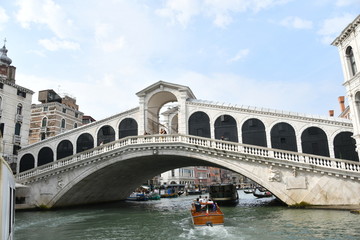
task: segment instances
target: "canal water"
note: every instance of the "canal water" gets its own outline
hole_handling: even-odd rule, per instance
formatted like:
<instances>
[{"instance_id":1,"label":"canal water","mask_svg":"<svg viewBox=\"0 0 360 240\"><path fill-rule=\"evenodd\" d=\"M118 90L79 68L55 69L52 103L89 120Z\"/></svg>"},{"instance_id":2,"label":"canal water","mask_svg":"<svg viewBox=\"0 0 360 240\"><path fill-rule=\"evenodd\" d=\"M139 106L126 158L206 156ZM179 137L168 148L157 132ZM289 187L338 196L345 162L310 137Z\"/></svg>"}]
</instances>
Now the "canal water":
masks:
<instances>
[{"instance_id":1,"label":"canal water","mask_svg":"<svg viewBox=\"0 0 360 240\"><path fill-rule=\"evenodd\" d=\"M142 202L129 202L125 201L103 205L89 206L80 208L45 211L16 212L15 235L15 240L81 240L156 239L228 239L261 240L267 239L272 240L315 240L319 239L334 240L356 240L360 239L360 215L352 214L348 211L325 210L292 209L275 203L274 199L257 199L251 195L239 191L241 202L235 207L222 207L225 217L225 226L203 227L193 227L189 211L190 205L195 196L184 196L174 199L165 199Z\"/></svg>"}]
</instances>

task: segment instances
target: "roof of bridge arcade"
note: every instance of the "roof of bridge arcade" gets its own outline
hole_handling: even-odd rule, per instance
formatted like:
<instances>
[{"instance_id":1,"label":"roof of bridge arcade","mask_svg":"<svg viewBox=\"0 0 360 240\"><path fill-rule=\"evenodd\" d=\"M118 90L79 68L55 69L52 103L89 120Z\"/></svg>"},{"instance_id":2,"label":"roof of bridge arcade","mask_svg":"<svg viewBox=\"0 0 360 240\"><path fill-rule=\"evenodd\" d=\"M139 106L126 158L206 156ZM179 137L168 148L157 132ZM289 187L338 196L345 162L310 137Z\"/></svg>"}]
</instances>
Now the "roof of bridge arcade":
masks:
<instances>
[{"instance_id":1,"label":"roof of bridge arcade","mask_svg":"<svg viewBox=\"0 0 360 240\"><path fill-rule=\"evenodd\" d=\"M181 85L163 81L159 81L155 83L136 93L137 96L142 96L155 90L160 88L160 89L165 87L173 89L180 91L186 91L188 96L188 98L195 99L197 99L196 98L191 89L187 86Z\"/></svg>"}]
</instances>

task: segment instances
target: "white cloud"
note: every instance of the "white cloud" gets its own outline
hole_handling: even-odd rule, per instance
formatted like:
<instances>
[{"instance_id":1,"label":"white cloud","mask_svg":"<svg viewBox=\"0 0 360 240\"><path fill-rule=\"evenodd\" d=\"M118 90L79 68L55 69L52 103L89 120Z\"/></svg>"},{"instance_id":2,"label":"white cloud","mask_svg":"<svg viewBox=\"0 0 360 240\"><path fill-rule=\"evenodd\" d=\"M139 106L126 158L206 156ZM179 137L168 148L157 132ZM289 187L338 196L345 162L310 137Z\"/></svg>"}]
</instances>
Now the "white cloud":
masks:
<instances>
[{"instance_id":1,"label":"white cloud","mask_svg":"<svg viewBox=\"0 0 360 240\"><path fill-rule=\"evenodd\" d=\"M239 51L233 58L229 59L229 62L234 62L238 61L242 59L248 55L250 51L249 49L243 49Z\"/></svg>"},{"instance_id":2,"label":"white cloud","mask_svg":"<svg viewBox=\"0 0 360 240\"><path fill-rule=\"evenodd\" d=\"M104 23L96 23L95 26L95 37L97 44L100 48L106 52L111 52L119 50L123 48L124 48L125 44L126 44L125 37L122 36L118 37L114 36L119 33L117 33L116 29L114 29L112 25Z\"/></svg>"},{"instance_id":3,"label":"white cloud","mask_svg":"<svg viewBox=\"0 0 360 240\"><path fill-rule=\"evenodd\" d=\"M0 7L0 29L1 31L4 27L2 26L6 24L5 23L8 21L9 18L7 14L6 13L5 9L4 9Z\"/></svg>"},{"instance_id":4,"label":"white cloud","mask_svg":"<svg viewBox=\"0 0 360 240\"><path fill-rule=\"evenodd\" d=\"M22 27L30 29L32 24L39 24L47 26L56 36L60 38L64 38L69 37L71 32L73 28L72 20L68 19L64 10L57 4L51 0L17 0L16 5L20 8L16 14L16 18Z\"/></svg>"},{"instance_id":5,"label":"white cloud","mask_svg":"<svg viewBox=\"0 0 360 240\"><path fill-rule=\"evenodd\" d=\"M213 23L215 26L224 28L225 27L234 21L232 14L235 13L250 11L256 12L272 7L272 6L285 4L292 0L256 0L252 1L246 0L166 0L165 7L164 7L155 11L157 14L163 17L166 17L170 19L172 24L177 22L186 27L190 22L193 17L201 16L205 16L213 19Z\"/></svg>"},{"instance_id":6,"label":"white cloud","mask_svg":"<svg viewBox=\"0 0 360 240\"><path fill-rule=\"evenodd\" d=\"M190 21L192 17L197 15L199 14L201 10L200 1L198 0L172 0L170 1L166 1L165 6L166 7L156 10L156 12L159 16L166 17L171 19L171 24L175 24L173 23L178 22L184 27L186 27Z\"/></svg>"},{"instance_id":7,"label":"white cloud","mask_svg":"<svg viewBox=\"0 0 360 240\"><path fill-rule=\"evenodd\" d=\"M336 3L336 5L341 7L348 6L354 4L358 4L358 5L360 4L360 0L337 0Z\"/></svg>"},{"instance_id":8,"label":"white cloud","mask_svg":"<svg viewBox=\"0 0 360 240\"><path fill-rule=\"evenodd\" d=\"M64 40L61 40L54 38L50 39L43 39L39 40L39 44L45 48L46 49L52 51L63 50L61 49L68 50L76 50L80 49L80 47L78 43L73 42Z\"/></svg>"},{"instance_id":9,"label":"white cloud","mask_svg":"<svg viewBox=\"0 0 360 240\"><path fill-rule=\"evenodd\" d=\"M312 23L311 21L302 19L298 17L292 16L284 19L279 23L282 25L290 28L301 29L311 29L312 27Z\"/></svg>"},{"instance_id":10,"label":"white cloud","mask_svg":"<svg viewBox=\"0 0 360 240\"><path fill-rule=\"evenodd\" d=\"M317 33L321 36L322 42L326 44L330 44L341 32L344 28L354 20L356 16L351 14L346 14L340 17L336 17L324 20L320 29Z\"/></svg>"}]
</instances>

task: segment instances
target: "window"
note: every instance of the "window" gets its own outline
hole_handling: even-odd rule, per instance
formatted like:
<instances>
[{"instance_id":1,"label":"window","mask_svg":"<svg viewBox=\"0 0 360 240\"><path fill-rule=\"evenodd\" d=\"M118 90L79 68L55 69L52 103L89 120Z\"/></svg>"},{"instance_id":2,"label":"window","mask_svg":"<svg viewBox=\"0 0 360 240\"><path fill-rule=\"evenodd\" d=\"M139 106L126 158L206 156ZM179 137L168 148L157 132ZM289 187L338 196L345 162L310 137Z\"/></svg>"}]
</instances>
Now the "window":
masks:
<instances>
[{"instance_id":1,"label":"window","mask_svg":"<svg viewBox=\"0 0 360 240\"><path fill-rule=\"evenodd\" d=\"M21 124L20 123L16 123L15 126L15 135L19 136L21 131Z\"/></svg>"},{"instance_id":2,"label":"window","mask_svg":"<svg viewBox=\"0 0 360 240\"><path fill-rule=\"evenodd\" d=\"M1 108L2 102L2 98L0 96L0 110Z\"/></svg>"},{"instance_id":3,"label":"window","mask_svg":"<svg viewBox=\"0 0 360 240\"><path fill-rule=\"evenodd\" d=\"M46 127L47 125L47 119L45 116L42 120L42 127Z\"/></svg>"},{"instance_id":4,"label":"window","mask_svg":"<svg viewBox=\"0 0 360 240\"><path fill-rule=\"evenodd\" d=\"M349 69L351 76L353 76L357 73L357 69L355 59L355 57L351 46L349 46L346 50L346 55L349 68Z\"/></svg>"},{"instance_id":5,"label":"window","mask_svg":"<svg viewBox=\"0 0 360 240\"><path fill-rule=\"evenodd\" d=\"M17 106L17 114L22 115L22 104L19 103Z\"/></svg>"},{"instance_id":6,"label":"window","mask_svg":"<svg viewBox=\"0 0 360 240\"><path fill-rule=\"evenodd\" d=\"M62 112L65 113L66 113L66 108L63 108Z\"/></svg>"},{"instance_id":7,"label":"window","mask_svg":"<svg viewBox=\"0 0 360 240\"><path fill-rule=\"evenodd\" d=\"M48 111L48 106L44 106L43 109L43 111Z\"/></svg>"},{"instance_id":8,"label":"window","mask_svg":"<svg viewBox=\"0 0 360 240\"><path fill-rule=\"evenodd\" d=\"M26 98L26 93L25 92L18 89L17 91L17 95L22 97L25 98Z\"/></svg>"},{"instance_id":9,"label":"window","mask_svg":"<svg viewBox=\"0 0 360 240\"><path fill-rule=\"evenodd\" d=\"M78 127L77 123L74 123L74 128L77 128Z\"/></svg>"},{"instance_id":10,"label":"window","mask_svg":"<svg viewBox=\"0 0 360 240\"><path fill-rule=\"evenodd\" d=\"M41 140L44 140L46 138L46 134L45 133L41 133Z\"/></svg>"},{"instance_id":11,"label":"window","mask_svg":"<svg viewBox=\"0 0 360 240\"><path fill-rule=\"evenodd\" d=\"M62 119L61 122L61 128L65 129L66 125L65 119Z\"/></svg>"},{"instance_id":12,"label":"window","mask_svg":"<svg viewBox=\"0 0 360 240\"><path fill-rule=\"evenodd\" d=\"M75 113L75 118L78 118L78 113Z\"/></svg>"},{"instance_id":13,"label":"window","mask_svg":"<svg viewBox=\"0 0 360 240\"><path fill-rule=\"evenodd\" d=\"M0 89L3 89L4 84L2 83L0 83Z\"/></svg>"}]
</instances>

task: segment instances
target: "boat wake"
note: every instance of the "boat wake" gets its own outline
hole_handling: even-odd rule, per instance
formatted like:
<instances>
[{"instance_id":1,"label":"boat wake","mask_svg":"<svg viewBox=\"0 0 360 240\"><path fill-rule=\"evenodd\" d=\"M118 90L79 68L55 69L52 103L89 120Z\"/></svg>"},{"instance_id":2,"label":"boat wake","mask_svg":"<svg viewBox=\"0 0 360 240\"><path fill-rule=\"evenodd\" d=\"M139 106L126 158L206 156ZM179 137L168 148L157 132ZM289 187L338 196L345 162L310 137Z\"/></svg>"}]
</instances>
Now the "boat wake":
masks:
<instances>
[{"instance_id":1,"label":"boat wake","mask_svg":"<svg viewBox=\"0 0 360 240\"><path fill-rule=\"evenodd\" d=\"M186 229L182 229L185 231L178 237L181 239L231 239L235 239L239 240L243 239L242 237L237 234L236 235L232 233L231 232L229 228L224 226L203 226L199 227L193 227Z\"/></svg>"}]
</instances>

